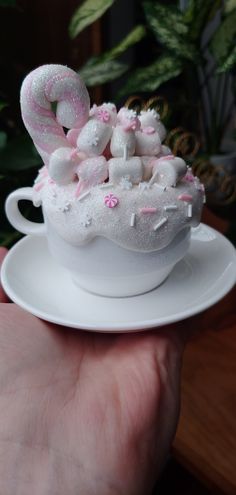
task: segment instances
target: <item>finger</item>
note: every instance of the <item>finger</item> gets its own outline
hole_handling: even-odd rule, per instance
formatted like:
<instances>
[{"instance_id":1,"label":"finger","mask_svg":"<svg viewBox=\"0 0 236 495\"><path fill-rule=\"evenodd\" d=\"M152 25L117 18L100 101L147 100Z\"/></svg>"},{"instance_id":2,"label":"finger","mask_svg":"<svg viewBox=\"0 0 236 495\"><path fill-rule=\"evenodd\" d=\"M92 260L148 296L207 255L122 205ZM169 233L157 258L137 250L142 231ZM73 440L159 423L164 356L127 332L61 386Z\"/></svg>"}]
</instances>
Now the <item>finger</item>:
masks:
<instances>
[{"instance_id":1,"label":"finger","mask_svg":"<svg viewBox=\"0 0 236 495\"><path fill-rule=\"evenodd\" d=\"M0 281L0 303L4 303L9 302L9 300L3 289L1 285L1 279ZM0 269L2 264L2 263L7 253L7 249L4 247L0 247Z\"/></svg>"}]
</instances>

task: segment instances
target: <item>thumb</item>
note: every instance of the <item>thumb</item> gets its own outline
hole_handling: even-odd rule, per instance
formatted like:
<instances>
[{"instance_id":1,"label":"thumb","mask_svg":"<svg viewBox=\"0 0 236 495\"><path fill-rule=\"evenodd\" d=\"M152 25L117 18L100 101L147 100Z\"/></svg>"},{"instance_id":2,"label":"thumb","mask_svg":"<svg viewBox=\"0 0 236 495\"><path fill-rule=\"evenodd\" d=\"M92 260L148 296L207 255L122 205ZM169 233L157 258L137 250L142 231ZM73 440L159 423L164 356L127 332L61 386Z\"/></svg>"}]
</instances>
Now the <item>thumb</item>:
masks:
<instances>
[{"instance_id":1,"label":"thumb","mask_svg":"<svg viewBox=\"0 0 236 495\"><path fill-rule=\"evenodd\" d=\"M0 281L0 303L4 303L9 302L9 300L3 289L1 285L1 279ZM0 247L0 267L7 253L7 249L4 247Z\"/></svg>"}]
</instances>

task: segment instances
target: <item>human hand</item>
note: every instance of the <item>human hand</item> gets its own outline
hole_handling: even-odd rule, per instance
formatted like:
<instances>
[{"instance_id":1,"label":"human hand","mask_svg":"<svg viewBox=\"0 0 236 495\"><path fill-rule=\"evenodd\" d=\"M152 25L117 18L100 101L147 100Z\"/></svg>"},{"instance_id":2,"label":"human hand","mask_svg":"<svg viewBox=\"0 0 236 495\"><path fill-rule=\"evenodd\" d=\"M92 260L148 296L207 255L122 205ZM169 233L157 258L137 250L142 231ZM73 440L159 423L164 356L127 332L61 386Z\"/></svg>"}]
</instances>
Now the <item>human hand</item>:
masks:
<instances>
[{"instance_id":1,"label":"human hand","mask_svg":"<svg viewBox=\"0 0 236 495\"><path fill-rule=\"evenodd\" d=\"M37 318L11 303L0 303L0 310L0 492L6 495L27 494L42 495L147 495L151 490L168 453L176 429L179 407L179 392L181 361L184 343L181 326L177 329L171 327L143 333L108 335L77 331L52 325ZM1 292L1 301L5 300L5 295Z\"/></svg>"}]
</instances>

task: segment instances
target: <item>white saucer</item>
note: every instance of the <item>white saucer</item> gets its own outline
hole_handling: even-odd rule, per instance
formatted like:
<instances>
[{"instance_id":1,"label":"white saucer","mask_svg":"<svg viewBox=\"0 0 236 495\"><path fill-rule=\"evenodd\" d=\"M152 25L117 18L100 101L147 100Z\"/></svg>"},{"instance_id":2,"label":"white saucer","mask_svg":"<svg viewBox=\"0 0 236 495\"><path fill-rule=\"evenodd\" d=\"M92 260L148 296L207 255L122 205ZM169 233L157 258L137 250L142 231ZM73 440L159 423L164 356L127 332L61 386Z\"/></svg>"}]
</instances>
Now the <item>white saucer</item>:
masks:
<instances>
[{"instance_id":1,"label":"white saucer","mask_svg":"<svg viewBox=\"0 0 236 495\"><path fill-rule=\"evenodd\" d=\"M94 295L77 288L71 280L69 273L55 262L49 254L45 237L28 236L19 241L9 252L3 263L1 275L3 287L10 298L21 307L39 317L48 321L71 327L96 331L113 332L142 330L167 324L184 319L206 309L221 299L233 286L236 280L236 251L230 242L223 236L213 229L201 223L197 229L193 229L192 233L190 250L184 259L178 263L166 281L158 288L143 295L126 298L110 298Z\"/></svg>"}]
</instances>

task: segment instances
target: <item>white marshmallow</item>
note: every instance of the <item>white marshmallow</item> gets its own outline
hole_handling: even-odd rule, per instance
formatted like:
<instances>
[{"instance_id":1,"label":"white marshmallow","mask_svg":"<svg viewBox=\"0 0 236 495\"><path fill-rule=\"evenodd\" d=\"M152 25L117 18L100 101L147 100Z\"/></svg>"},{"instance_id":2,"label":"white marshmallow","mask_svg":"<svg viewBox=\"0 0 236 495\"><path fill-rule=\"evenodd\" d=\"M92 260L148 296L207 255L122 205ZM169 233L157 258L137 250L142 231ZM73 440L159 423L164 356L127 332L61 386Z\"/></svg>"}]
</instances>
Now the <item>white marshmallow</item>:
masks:
<instances>
[{"instance_id":1,"label":"white marshmallow","mask_svg":"<svg viewBox=\"0 0 236 495\"><path fill-rule=\"evenodd\" d=\"M75 175L76 166L78 165L79 159L77 160L71 158L72 148L61 147L63 148L59 148L52 153L49 159L48 171L50 176L57 184L62 185L69 184L73 179Z\"/></svg>"},{"instance_id":2,"label":"white marshmallow","mask_svg":"<svg viewBox=\"0 0 236 495\"><path fill-rule=\"evenodd\" d=\"M159 159L154 162L153 167L153 174L151 180L152 183L158 183L164 186L171 186L175 187L178 182L183 178L187 170L187 166L185 162L182 158L177 157L173 157L173 159Z\"/></svg>"},{"instance_id":3,"label":"white marshmallow","mask_svg":"<svg viewBox=\"0 0 236 495\"><path fill-rule=\"evenodd\" d=\"M142 181L143 173L143 166L142 162L140 158L135 156L125 160L122 158L111 158L108 163L109 171L109 181L115 184L120 182L123 177L127 177L129 181L133 184L138 184Z\"/></svg>"}]
</instances>

